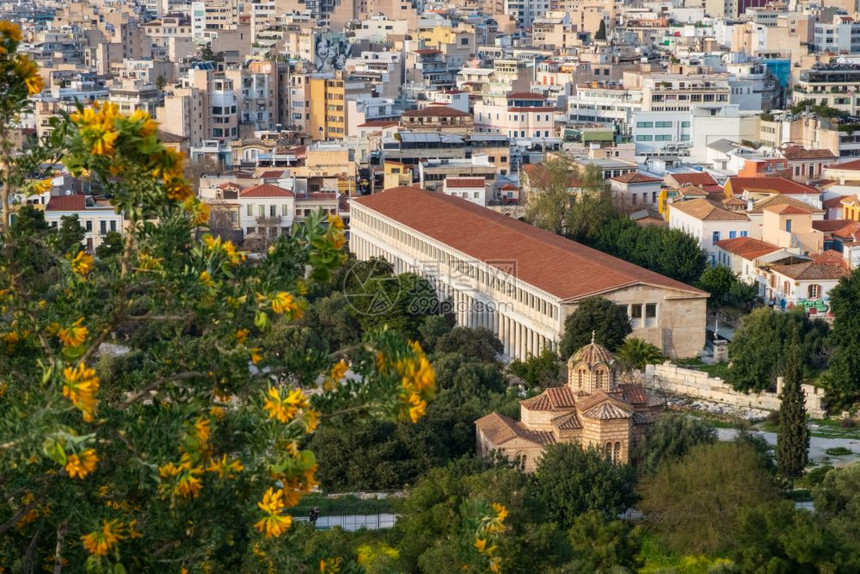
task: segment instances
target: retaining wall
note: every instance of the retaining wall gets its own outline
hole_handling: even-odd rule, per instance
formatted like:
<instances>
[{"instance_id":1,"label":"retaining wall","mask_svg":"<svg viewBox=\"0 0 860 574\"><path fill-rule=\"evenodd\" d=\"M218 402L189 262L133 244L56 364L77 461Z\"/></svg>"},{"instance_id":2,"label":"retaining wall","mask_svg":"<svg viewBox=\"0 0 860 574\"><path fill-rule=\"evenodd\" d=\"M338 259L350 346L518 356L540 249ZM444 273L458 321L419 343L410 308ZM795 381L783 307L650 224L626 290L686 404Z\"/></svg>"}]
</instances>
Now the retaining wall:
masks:
<instances>
[{"instance_id":1,"label":"retaining wall","mask_svg":"<svg viewBox=\"0 0 860 574\"><path fill-rule=\"evenodd\" d=\"M779 392L783 381L778 379L777 386L778 392L763 392L756 394L749 394L733 390L730 385L719 378L712 378L705 372L676 366L670 363L658 365L647 365L645 375L645 386L650 389L666 392L671 394L701 399L737 407L746 407L777 412L780 406ZM801 386L805 394L806 409L811 418L824 418L826 413L822 405L824 394L824 390L805 384Z\"/></svg>"}]
</instances>

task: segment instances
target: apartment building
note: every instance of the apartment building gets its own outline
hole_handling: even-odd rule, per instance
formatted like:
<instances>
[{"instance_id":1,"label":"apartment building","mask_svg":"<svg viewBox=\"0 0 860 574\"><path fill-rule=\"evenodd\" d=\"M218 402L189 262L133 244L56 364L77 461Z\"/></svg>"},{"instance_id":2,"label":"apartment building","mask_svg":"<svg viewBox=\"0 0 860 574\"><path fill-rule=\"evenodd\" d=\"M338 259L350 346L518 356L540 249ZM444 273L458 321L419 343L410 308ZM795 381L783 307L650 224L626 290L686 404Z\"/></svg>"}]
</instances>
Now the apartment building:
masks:
<instances>
[{"instance_id":1,"label":"apartment building","mask_svg":"<svg viewBox=\"0 0 860 574\"><path fill-rule=\"evenodd\" d=\"M860 105L860 94L857 93L860 88L860 65L851 63L834 63L830 64L815 64L811 69L801 72L798 83L794 86L792 95L795 101L810 100L817 104L822 104L855 116Z\"/></svg>"}]
</instances>

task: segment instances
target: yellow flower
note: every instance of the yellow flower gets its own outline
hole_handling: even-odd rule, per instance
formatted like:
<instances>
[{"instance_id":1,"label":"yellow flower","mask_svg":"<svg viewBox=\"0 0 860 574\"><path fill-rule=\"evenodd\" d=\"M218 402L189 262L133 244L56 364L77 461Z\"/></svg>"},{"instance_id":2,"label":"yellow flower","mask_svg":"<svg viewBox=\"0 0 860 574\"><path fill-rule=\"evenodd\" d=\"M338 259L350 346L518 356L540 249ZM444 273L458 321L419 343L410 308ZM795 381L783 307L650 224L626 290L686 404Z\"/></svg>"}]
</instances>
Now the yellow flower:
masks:
<instances>
[{"instance_id":1,"label":"yellow flower","mask_svg":"<svg viewBox=\"0 0 860 574\"><path fill-rule=\"evenodd\" d=\"M342 359L332 368L330 374L330 378L334 381L339 381L344 378L348 370L348 366L344 360Z\"/></svg>"},{"instance_id":2,"label":"yellow flower","mask_svg":"<svg viewBox=\"0 0 860 574\"><path fill-rule=\"evenodd\" d=\"M320 561L320 574L336 574L340 571L342 558L338 557L339 558L332 558Z\"/></svg>"},{"instance_id":3,"label":"yellow flower","mask_svg":"<svg viewBox=\"0 0 860 574\"><path fill-rule=\"evenodd\" d=\"M71 327L65 328L60 328L57 332L59 339L61 340L65 347L74 348L83 345L88 334L88 328L82 325L84 318L82 317L75 322Z\"/></svg>"},{"instance_id":4,"label":"yellow flower","mask_svg":"<svg viewBox=\"0 0 860 574\"><path fill-rule=\"evenodd\" d=\"M69 455L65 469L71 478L78 477L82 479L94 471L99 460L94 449L87 449L79 455L73 454Z\"/></svg>"},{"instance_id":5,"label":"yellow flower","mask_svg":"<svg viewBox=\"0 0 860 574\"><path fill-rule=\"evenodd\" d=\"M298 304L294 297L290 294L286 292L278 292L272 299L271 305L272 311L278 314L289 313L294 313L298 319L300 316Z\"/></svg>"},{"instance_id":6,"label":"yellow flower","mask_svg":"<svg viewBox=\"0 0 860 574\"><path fill-rule=\"evenodd\" d=\"M210 421L204 417L198 417L194 424L192 433L201 445L202 448L209 440L211 433Z\"/></svg>"},{"instance_id":7,"label":"yellow flower","mask_svg":"<svg viewBox=\"0 0 860 574\"><path fill-rule=\"evenodd\" d=\"M156 258L146 253L142 252L138 254L138 266L139 270L153 271L161 269L161 263L163 260L163 258Z\"/></svg>"},{"instance_id":8,"label":"yellow flower","mask_svg":"<svg viewBox=\"0 0 860 574\"><path fill-rule=\"evenodd\" d=\"M221 420L226 417L226 412L222 407L218 406L214 406L210 408L210 413L217 418L215 419Z\"/></svg>"},{"instance_id":9,"label":"yellow flower","mask_svg":"<svg viewBox=\"0 0 860 574\"><path fill-rule=\"evenodd\" d=\"M261 349L258 347L254 348L250 349L250 357L253 364L255 365L259 364L263 357L259 353Z\"/></svg>"},{"instance_id":10,"label":"yellow flower","mask_svg":"<svg viewBox=\"0 0 860 574\"><path fill-rule=\"evenodd\" d=\"M95 531L81 537L85 549L92 554L98 556L104 556L111 550L116 543L124 538L122 531L122 524L117 520L113 520L109 521L105 520L100 531Z\"/></svg>"},{"instance_id":11,"label":"yellow flower","mask_svg":"<svg viewBox=\"0 0 860 574\"><path fill-rule=\"evenodd\" d=\"M74 272L84 277L92 271L93 267L93 257L82 250L74 258L71 263Z\"/></svg>"},{"instance_id":12,"label":"yellow flower","mask_svg":"<svg viewBox=\"0 0 860 574\"><path fill-rule=\"evenodd\" d=\"M193 192L190 185L183 179L179 177L172 177L164 182L166 192L169 199L176 201L183 201L192 196Z\"/></svg>"},{"instance_id":13,"label":"yellow flower","mask_svg":"<svg viewBox=\"0 0 860 574\"><path fill-rule=\"evenodd\" d=\"M267 538L278 537L290 528L292 520L290 516L281 515L280 513L286 506L283 489L275 491L271 486L264 495L263 499L258 503L258 507L265 512L267 516L260 520L255 524L255 528L260 532L264 534Z\"/></svg>"},{"instance_id":14,"label":"yellow flower","mask_svg":"<svg viewBox=\"0 0 860 574\"><path fill-rule=\"evenodd\" d=\"M304 414L302 420L305 430L307 434L313 433L316 429L319 423L319 412L312 409L308 409Z\"/></svg>"},{"instance_id":15,"label":"yellow flower","mask_svg":"<svg viewBox=\"0 0 860 574\"><path fill-rule=\"evenodd\" d=\"M53 178L48 178L32 183L31 190L33 194L43 194L48 192L52 189L53 185Z\"/></svg>"},{"instance_id":16,"label":"yellow flower","mask_svg":"<svg viewBox=\"0 0 860 574\"><path fill-rule=\"evenodd\" d=\"M334 237L332 241L334 249L339 250L345 245L346 239L344 234L340 233Z\"/></svg>"},{"instance_id":17,"label":"yellow flower","mask_svg":"<svg viewBox=\"0 0 860 574\"><path fill-rule=\"evenodd\" d=\"M129 522L127 526L128 536L133 539L142 537L142 534L136 529L137 521L138 520L134 519Z\"/></svg>"},{"instance_id":18,"label":"yellow flower","mask_svg":"<svg viewBox=\"0 0 860 574\"><path fill-rule=\"evenodd\" d=\"M182 468L178 467L171 461L166 464L161 466L158 468L159 476L162 478L176 477L182 470Z\"/></svg>"},{"instance_id":19,"label":"yellow flower","mask_svg":"<svg viewBox=\"0 0 860 574\"><path fill-rule=\"evenodd\" d=\"M41 92L45 86L37 64L27 56L19 54L15 60L15 73L22 78L29 95L35 95Z\"/></svg>"},{"instance_id":20,"label":"yellow flower","mask_svg":"<svg viewBox=\"0 0 860 574\"><path fill-rule=\"evenodd\" d=\"M309 400L300 389L295 389L290 392L286 398L281 397L279 389L271 386L268 392L268 396L264 402L264 409L269 413L269 417L285 423L294 418L298 410L308 408L309 404Z\"/></svg>"},{"instance_id":21,"label":"yellow flower","mask_svg":"<svg viewBox=\"0 0 860 574\"><path fill-rule=\"evenodd\" d=\"M492 503L492 506L496 514L496 519L500 522L504 522L504 521L508 515L508 511L505 506L499 503Z\"/></svg>"},{"instance_id":22,"label":"yellow flower","mask_svg":"<svg viewBox=\"0 0 860 574\"><path fill-rule=\"evenodd\" d=\"M143 137L147 137L156 133L158 125L155 121L153 121L148 113L142 110L138 109L129 116L129 121L141 124L139 133Z\"/></svg>"},{"instance_id":23,"label":"yellow flower","mask_svg":"<svg viewBox=\"0 0 860 574\"><path fill-rule=\"evenodd\" d=\"M186 498L196 498L202 488L202 484L200 480L197 476L203 472L203 466L198 466L185 471L181 474L174 488L174 493Z\"/></svg>"},{"instance_id":24,"label":"yellow flower","mask_svg":"<svg viewBox=\"0 0 860 574\"><path fill-rule=\"evenodd\" d=\"M343 230L345 227L343 220L337 215L328 215L328 219L329 225L333 228L337 230Z\"/></svg>"},{"instance_id":25,"label":"yellow flower","mask_svg":"<svg viewBox=\"0 0 860 574\"><path fill-rule=\"evenodd\" d=\"M239 460L235 460L228 463L226 454L224 454L220 460L214 459L212 460L206 470L210 472L218 474L219 479L228 478L232 478L242 471L244 467Z\"/></svg>"},{"instance_id":26,"label":"yellow flower","mask_svg":"<svg viewBox=\"0 0 860 574\"><path fill-rule=\"evenodd\" d=\"M189 197L184 200L182 206L184 210L193 216L194 224L198 226L206 225L209 221L210 209L209 205L200 201L197 198Z\"/></svg>"},{"instance_id":27,"label":"yellow flower","mask_svg":"<svg viewBox=\"0 0 860 574\"><path fill-rule=\"evenodd\" d=\"M236 333L236 337L237 341L240 345L244 345L250 333L249 329L239 329Z\"/></svg>"},{"instance_id":28,"label":"yellow flower","mask_svg":"<svg viewBox=\"0 0 860 574\"><path fill-rule=\"evenodd\" d=\"M84 422L92 422L95 407L97 403L95 395L99 388L99 381L94 369L89 368L81 361L77 368L71 367L66 367L63 372L65 383L63 386L63 395L71 401L75 407L82 411Z\"/></svg>"},{"instance_id":29,"label":"yellow flower","mask_svg":"<svg viewBox=\"0 0 860 574\"><path fill-rule=\"evenodd\" d=\"M477 538L473 544L473 545L478 551L478 552L482 553L485 551L486 547L487 539Z\"/></svg>"},{"instance_id":30,"label":"yellow flower","mask_svg":"<svg viewBox=\"0 0 860 574\"><path fill-rule=\"evenodd\" d=\"M209 272L204 270L204 271L200 273L199 277L199 281L204 285L208 287L214 286L214 283Z\"/></svg>"},{"instance_id":31,"label":"yellow flower","mask_svg":"<svg viewBox=\"0 0 860 574\"><path fill-rule=\"evenodd\" d=\"M418 422L425 414L427 403L418 395L413 393L409 397L409 411L408 409L409 418L413 424Z\"/></svg>"},{"instance_id":32,"label":"yellow flower","mask_svg":"<svg viewBox=\"0 0 860 574\"><path fill-rule=\"evenodd\" d=\"M19 26L7 20L2 20L0 23L0 33L6 38L15 42L20 42L22 38L22 32Z\"/></svg>"},{"instance_id":33,"label":"yellow flower","mask_svg":"<svg viewBox=\"0 0 860 574\"><path fill-rule=\"evenodd\" d=\"M112 156L116 150L116 144L120 134L112 129L107 129L100 127L98 128L88 128L83 132L89 141L91 146L90 151L94 156Z\"/></svg>"}]
</instances>

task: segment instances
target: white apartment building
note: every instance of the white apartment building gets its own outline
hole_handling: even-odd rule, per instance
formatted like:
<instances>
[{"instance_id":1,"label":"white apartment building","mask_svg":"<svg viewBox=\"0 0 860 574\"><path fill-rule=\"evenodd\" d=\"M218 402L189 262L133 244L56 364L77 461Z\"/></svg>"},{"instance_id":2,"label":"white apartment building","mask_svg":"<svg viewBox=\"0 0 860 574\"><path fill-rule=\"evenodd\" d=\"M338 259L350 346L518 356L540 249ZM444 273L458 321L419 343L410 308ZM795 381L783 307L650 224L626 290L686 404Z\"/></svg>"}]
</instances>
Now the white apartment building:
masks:
<instances>
[{"instance_id":1,"label":"white apartment building","mask_svg":"<svg viewBox=\"0 0 860 574\"><path fill-rule=\"evenodd\" d=\"M352 199L350 211L350 249L360 261L382 256L393 265L396 273L410 271L422 275L434 286L440 299L450 304L460 326L487 327L502 340L505 356L521 359L540 354L544 348L556 348L563 333L565 317L586 297L600 295L625 308L633 327L632 336L643 338L662 349L665 354L680 357L694 356L704 345L707 293L511 218L499 218L499 213L458 198L410 187L397 187L369 196Z\"/></svg>"},{"instance_id":2,"label":"white apartment building","mask_svg":"<svg viewBox=\"0 0 860 574\"><path fill-rule=\"evenodd\" d=\"M83 242L85 249L91 252L101 244L105 236L110 232L123 232L123 215L116 212L112 205L96 205L89 196L81 194L75 195L51 196L45 208L45 220L51 227L59 227L62 223L62 218L77 215L80 225L85 229L85 236Z\"/></svg>"},{"instance_id":3,"label":"white apartment building","mask_svg":"<svg viewBox=\"0 0 860 574\"><path fill-rule=\"evenodd\" d=\"M692 133L691 120L691 114L679 112L656 112L638 111L633 113L630 123L633 138L636 148L636 155L647 155L671 150L676 151L691 147L691 137Z\"/></svg>"},{"instance_id":4,"label":"white apartment building","mask_svg":"<svg viewBox=\"0 0 860 574\"><path fill-rule=\"evenodd\" d=\"M717 249L715 245L721 240L754 235L756 231L755 226L744 212L730 211L719 207L707 199L694 199L689 201L674 202L669 207L669 228L674 229L679 229L696 239L707 254L711 265L716 264Z\"/></svg>"},{"instance_id":5,"label":"white apartment building","mask_svg":"<svg viewBox=\"0 0 860 574\"><path fill-rule=\"evenodd\" d=\"M568 113L568 119L572 122L593 122L630 124L633 113L643 110L643 91L636 89L628 89L621 86L597 86L590 84L580 84L575 87L573 95L569 98Z\"/></svg>"},{"instance_id":6,"label":"white apartment building","mask_svg":"<svg viewBox=\"0 0 860 574\"><path fill-rule=\"evenodd\" d=\"M831 23L821 22L815 23L813 34L813 48L816 52L855 53L860 52L860 22L854 21L853 17L836 14Z\"/></svg>"},{"instance_id":7,"label":"white apartment building","mask_svg":"<svg viewBox=\"0 0 860 574\"><path fill-rule=\"evenodd\" d=\"M239 216L239 225L246 236L257 233L264 236L274 237L289 232L294 220L296 207L295 195L292 191L270 184L263 183L243 190L238 194Z\"/></svg>"}]
</instances>

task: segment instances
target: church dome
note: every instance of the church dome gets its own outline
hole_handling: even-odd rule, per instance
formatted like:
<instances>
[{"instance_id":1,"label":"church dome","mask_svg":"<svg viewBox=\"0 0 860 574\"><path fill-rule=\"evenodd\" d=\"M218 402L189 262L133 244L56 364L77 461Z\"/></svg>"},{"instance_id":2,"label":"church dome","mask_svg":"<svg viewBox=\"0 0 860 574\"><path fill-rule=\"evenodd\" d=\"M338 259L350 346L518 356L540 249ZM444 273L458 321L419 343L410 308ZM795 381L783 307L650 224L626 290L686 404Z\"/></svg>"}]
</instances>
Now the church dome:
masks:
<instances>
[{"instance_id":1,"label":"church dome","mask_svg":"<svg viewBox=\"0 0 860 574\"><path fill-rule=\"evenodd\" d=\"M592 342L578 350L570 359L570 363L577 363L582 362L588 365L589 369L598 364L602 363L611 366L614 362L614 356L604 347L595 342L593 332L592 337Z\"/></svg>"}]
</instances>

